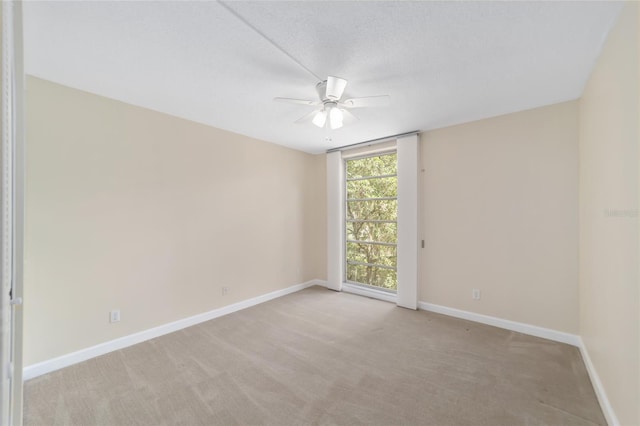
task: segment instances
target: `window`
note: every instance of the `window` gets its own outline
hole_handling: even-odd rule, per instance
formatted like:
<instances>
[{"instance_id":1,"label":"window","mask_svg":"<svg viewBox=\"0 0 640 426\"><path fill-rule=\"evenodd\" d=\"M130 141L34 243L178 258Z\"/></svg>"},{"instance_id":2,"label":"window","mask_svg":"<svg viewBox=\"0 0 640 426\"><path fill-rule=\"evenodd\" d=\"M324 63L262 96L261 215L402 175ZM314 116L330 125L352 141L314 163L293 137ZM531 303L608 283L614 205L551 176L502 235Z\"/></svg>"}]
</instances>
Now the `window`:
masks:
<instances>
[{"instance_id":1,"label":"window","mask_svg":"<svg viewBox=\"0 0 640 426\"><path fill-rule=\"evenodd\" d=\"M360 158L345 160L346 212L345 222L346 244L345 269L347 282L371 286L393 292L397 290L397 154L393 152Z\"/></svg>"}]
</instances>

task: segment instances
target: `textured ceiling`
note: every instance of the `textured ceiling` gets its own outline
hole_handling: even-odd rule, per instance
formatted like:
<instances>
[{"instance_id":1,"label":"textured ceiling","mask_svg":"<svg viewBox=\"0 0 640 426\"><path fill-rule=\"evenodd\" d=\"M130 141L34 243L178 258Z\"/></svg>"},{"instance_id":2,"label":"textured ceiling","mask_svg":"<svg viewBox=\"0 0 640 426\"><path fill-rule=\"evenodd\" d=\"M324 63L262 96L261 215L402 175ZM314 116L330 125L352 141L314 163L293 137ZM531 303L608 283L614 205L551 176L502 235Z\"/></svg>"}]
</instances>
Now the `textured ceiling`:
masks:
<instances>
[{"instance_id":1,"label":"textured ceiling","mask_svg":"<svg viewBox=\"0 0 640 426\"><path fill-rule=\"evenodd\" d=\"M29 74L86 91L312 153L322 152L329 148L415 130L426 130L579 98L605 38L623 4L615 2L323 2L308 1L280 2L123 2L48 2L25 3L25 69ZM333 75L348 79L347 97L387 94L392 97L389 107L352 110L361 120L334 132L292 122L311 111L309 107L272 102L275 96L316 99L314 74L321 77Z\"/></svg>"}]
</instances>

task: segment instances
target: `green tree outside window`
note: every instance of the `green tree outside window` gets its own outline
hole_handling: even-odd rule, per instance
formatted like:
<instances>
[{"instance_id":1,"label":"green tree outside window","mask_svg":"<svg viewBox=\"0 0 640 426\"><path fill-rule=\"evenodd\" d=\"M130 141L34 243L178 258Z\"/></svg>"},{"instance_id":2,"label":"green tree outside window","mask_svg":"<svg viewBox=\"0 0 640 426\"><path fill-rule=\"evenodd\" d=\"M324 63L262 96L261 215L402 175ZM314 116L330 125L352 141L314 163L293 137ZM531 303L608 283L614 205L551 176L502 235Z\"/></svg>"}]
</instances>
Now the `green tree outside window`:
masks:
<instances>
[{"instance_id":1,"label":"green tree outside window","mask_svg":"<svg viewBox=\"0 0 640 426\"><path fill-rule=\"evenodd\" d=\"M369 285L395 291L397 287L397 175L397 154L393 153L346 161L346 273L347 281Z\"/></svg>"}]
</instances>

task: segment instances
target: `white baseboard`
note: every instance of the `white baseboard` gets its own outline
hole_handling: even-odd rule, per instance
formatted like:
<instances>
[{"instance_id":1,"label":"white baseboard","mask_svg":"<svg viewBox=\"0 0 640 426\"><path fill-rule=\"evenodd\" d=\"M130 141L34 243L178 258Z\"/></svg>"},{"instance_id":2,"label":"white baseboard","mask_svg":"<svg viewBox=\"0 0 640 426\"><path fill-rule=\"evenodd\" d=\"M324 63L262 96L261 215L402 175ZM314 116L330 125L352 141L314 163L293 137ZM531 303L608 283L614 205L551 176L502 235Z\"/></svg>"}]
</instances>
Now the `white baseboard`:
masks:
<instances>
[{"instance_id":1,"label":"white baseboard","mask_svg":"<svg viewBox=\"0 0 640 426\"><path fill-rule=\"evenodd\" d=\"M315 285L320 286L326 288L328 288L328 284L327 280L315 279L311 281L309 281L314 283L310 285L312 286Z\"/></svg>"},{"instance_id":2,"label":"white baseboard","mask_svg":"<svg viewBox=\"0 0 640 426\"><path fill-rule=\"evenodd\" d=\"M345 292L363 296L390 302L396 303L397 299L397 295L395 294L380 290L369 288L348 283L342 283L342 291Z\"/></svg>"},{"instance_id":3,"label":"white baseboard","mask_svg":"<svg viewBox=\"0 0 640 426\"><path fill-rule=\"evenodd\" d=\"M95 357L164 335L250 307L293 293L315 285L326 286L326 281L314 279L310 281L292 286L206 312L116 339L55 358L25 367L23 371L23 380L27 380Z\"/></svg>"},{"instance_id":4,"label":"white baseboard","mask_svg":"<svg viewBox=\"0 0 640 426\"><path fill-rule=\"evenodd\" d=\"M418 302L418 308L422 310L433 312L472 321L489 325L534 336L539 337L558 342L569 344L580 348L580 336L532 325L466 311L425 302Z\"/></svg>"},{"instance_id":5,"label":"white baseboard","mask_svg":"<svg viewBox=\"0 0 640 426\"><path fill-rule=\"evenodd\" d=\"M619 426L620 424L609 400L595 368L592 362L587 349L581 337L579 337L579 348L583 359L592 384L604 415L609 426Z\"/></svg>"}]
</instances>

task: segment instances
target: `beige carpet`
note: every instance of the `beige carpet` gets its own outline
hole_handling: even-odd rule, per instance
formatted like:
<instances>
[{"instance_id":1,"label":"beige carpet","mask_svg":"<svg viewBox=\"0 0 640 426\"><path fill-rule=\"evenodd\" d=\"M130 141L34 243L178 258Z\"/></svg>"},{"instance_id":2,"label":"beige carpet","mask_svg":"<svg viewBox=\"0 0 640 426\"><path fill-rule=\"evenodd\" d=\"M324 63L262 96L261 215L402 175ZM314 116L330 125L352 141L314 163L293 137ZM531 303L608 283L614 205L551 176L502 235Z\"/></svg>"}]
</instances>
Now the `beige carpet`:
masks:
<instances>
[{"instance_id":1,"label":"beige carpet","mask_svg":"<svg viewBox=\"0 0 640 426\"><path fill-rule=\"evenodd\" d=\"M575 425L606 424L578 350L570 346L436 314L399 308L392 304L315 287L34 379L25 384L25 425L231 425L268 424L275 425L314 424L373 425Z\"/></svg>"}]
</instances>

